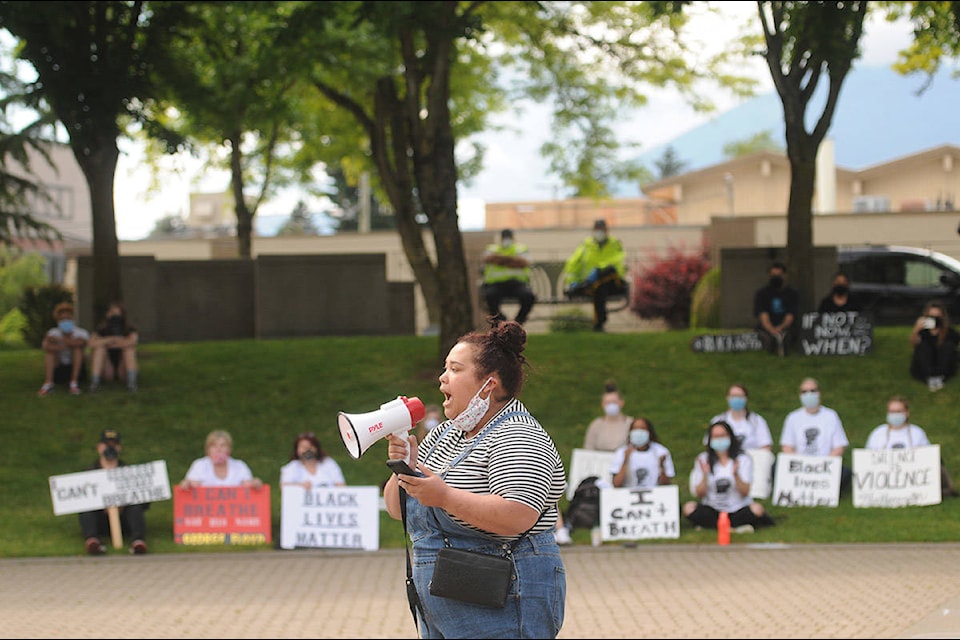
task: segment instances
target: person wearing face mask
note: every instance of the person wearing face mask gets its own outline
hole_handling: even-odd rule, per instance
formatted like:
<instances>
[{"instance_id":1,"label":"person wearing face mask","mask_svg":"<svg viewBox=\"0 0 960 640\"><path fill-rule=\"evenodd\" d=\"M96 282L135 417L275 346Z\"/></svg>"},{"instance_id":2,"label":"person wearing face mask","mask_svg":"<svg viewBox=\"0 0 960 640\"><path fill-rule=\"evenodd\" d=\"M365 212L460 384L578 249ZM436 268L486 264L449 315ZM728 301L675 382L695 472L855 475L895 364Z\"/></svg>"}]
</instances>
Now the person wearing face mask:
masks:
<instances>
[{"instance_id":1,"label":"person wearing face mask","mask_svg":"<svg viewBox=\"0 0 960 640\"><path fill-rule=\"evenodd\" d=\"M804 378L799 388L799 397L802 406L790 412L785 418L779 443L782 452L790 454L820 456L833 456L842 457L849 442L839 415L836 411L821 404L820 386L815 378ZM841 477L840 492L845 493L849 488L852 477L852 470L844 464L841 468Z\"/></svg>"},{"instance_id":2,"label":"person wearing face mask","mask_svg":"<svg viewBox=\"0 0 960 640\"><path fill-rule=\"evenodd\" d=\"M781 356L786 354L793 339L792 327L799 313L799 295L796 289L786 283L787 266L780 262L774 262L768 269L768 283L755 292L753 309L756 320L755 328L766 350L771 353L776 353Z\"/></svg>"},{"instance_id":3,"label":"person wearing face mask","mask_svg":"<svg viewBox=\"0 0 960 640\"><path fill-rule=\"evenodd\" d=\"M229 432L222 430L214 430L209 433L206 439L205 448L206 455L193 461L179 486L184 489L188 489L204 486L248 486L254 488L259 488L263 486L262 480L253 476L252 472L246 462L232 457L233 440Z\"/></svg>"},{"instance_id":4,"label":"person wearing face mask","mask_svg":"<svg viewBox=\"0 0 960 640\"><path fill-rule=\"evenodd\" d=\"M104 555L108 549L102 542L102 538L111 536L109 517L105 509L78 513L79 523L85 546L86 552L91 555ZM132 539L129 550L131 554L139 555L147 553L145 511L150 507L149 503L127 505L119 508L119 519L123 536ZM113 429L106 429L101 432L96 448L99 457L89 468L90 470L101 469L113 469L127 464L119 457L122 449L120 433Z\"/></svg>"},{"instance_id":5,"label":"person wearing face mask","mask_svg":"<svg viewBox=\"0 0 960 640\"><path fill-rule=\"evenodd\" d=\"M740 532L750 532L757 528L775 525L774 521L761 504L750 497L750 492L753 474L751 457L742 450L731 426L725 420L711 423L707 430L707 438L704 452L698 453L690 477L690 490L697 500L685 502L680 512L695 526L706 529L716 529L720 511L728 513L731 529Z\"/></svg>"},{"instance_id":6,"label":"person wearing face mask","mask_svg":"<svg viewBox=\"0 0 960 640\"><path fill-rule=\"evenodd\" d=\"M619 447L613 453L610 470L613 486L620 488L647 488L671 484L675 476L675 468L669 449L661 443L652 423L646 417L637 417L632 422L626 444Z\"/></svg>"},{"instance_id":7,"label":"person wearing face mask","mask_svg":"<svg viewBox=\"0 0 960 640\"><path fill-rule=\"evenodd\" d=\"M422 638L464 637L469 638L555 638L563 625L566 589L564 564L553 532L566 482L563 462L551 437L519 399L526 370L526 333L519 323L504 320L485 331L465 333L448 352L439 381L443 411L448 420L429 432L420 444L414 436L388 435L388 458L408 459L421 476L391 474L384 487L384 502L391 518L404 519L412 550L412 579L416 594L410 595ZM430 593L438 552L446 546L510 558L513 567L506 607L486 607Z\"/></svg>"},{"instance_id":8,"label":"person wearing face mask","mask_svg":"<svg viewBox=\"0 0 960 640\"><path fill-rule=\"evenodd\" d=\"M634 417L623 414L624 399L615 383L611 379L605 385L600 404L603 415L592 420L585 433L583 449L603 451L614 451L626 441L628 432Z\"/></svg>"},{"instance_id":9,"label":"person wearing face mask","mask_svg":"<svg viewBox=\"0 0 960 640\"><path fill-rule=\"evenodd\" d=\"M870 433L864 449L910 449L916 447L932 445L923 428L910 422L909 403L905 397L898 395L894 395L887 402L886 422L874 428ZM958 492L954 486L946 466L941 457L941 490L943 496L957 497Z\"/></svg>"},{"instance_id":10,"label":"person wearing face mask","mask_svg":"<svg viewBox=\"0 0 960 640\"><path fill-rule=\"evenodd\" d=\"M937 299L926 303L921 314L914 323L910 337L910 342L913 349L910 365L910 373L912 377L926 383L930 391L937 391L943 388L946 381L955 376L958 368L958 348L960 348L960 333L954 328L945 305Z\"/></svg>"},{"instance_id":11,"label":"person wearing face mask","mask_svg":"<svg viewBox=\"0 0 960 640\"><path fill-rule=\"evenodd\" d=\"M316 487L347 486L341 469L337 462L324 451L316 435L312 432L302 432L295 438L290 456L289 461L281 467L280 478L281 485L301 485L308 491Z\"/></svg>"},{"instance_id":12,"label":"person wearing face mask","mask_svg":"<svg viewBox=\"0 0 960 640\"><path fill-rule=\"evenodd\" d=\"M126 309L122 302L116 301L109 305L103 320L90 338L91 358L91 377L90 392L94 393L100 390L103 381L125 381L128 390L132 392L137 390L138 365L136 348L138 343L138 333L136 328L127 321Z\"/></svg>"},{"instance_id":13,"label":"person wearing face mask","mask_svg":"<svg viewBox=\"0 0 960 640\"><path fill-rule=\"evenodd\" d=\"M415 434L417 438L418 442L422 442L427 433L434 429L443 421L443 416L441 408L435 404L427 404L424 409L424 416L418 424L415 430Z\"/></svg>"},{"instance_id":14,"label":"person wearing face mask","mask_svg":"<svg viewBox=\"0 0 960 640\"><path fill-rule=\"evenodd\" d=\"M607 321L607 298L617 295L626 295L628 288L626 277L626 255L621 241L608 232L606 220L599 219L594 222L592 234L583 241L565 262L563 272L568 284L565 294L569 298L584 296L592 298L594 310L594 331L603 332Z\"/></svg>"},{"instance_id":15,"label":"person wearing face mask","mask_svg":"<svg viewBox=\"0 0 960 640\"><path fill-rule=\"evenodd\" d=\"M519 302L519 308L515 320L521 324L525 323L537 299L530 285L530 257L526 245L515 242L513 229L504 229L501 233L501 240L499 244L487 245L483 258L484 263L482 291L490 316L499 320L506 320L501 310L501 303L504 298L516 298Z\"/></svg>"},{"instance_id":16,"label":"person wearing face mask","mask_svg":"<svg viewBox=\"0 0 960 640\"><path fill-rule=\"evenodd\" d=\"M54 392L56 384L69 384L70 395L81 395L80 383L85 381L87 372L84 354L91 335L88 331L77 326L74 320L74 306L68 302L63 302L56 305L53 312L53 318L57 324L46 332L41 344L41 348L44 354L45 374L44 382L38 393L39 398Z\"/></svg>"},{"instance_id":17,"label":"person wearing face mask","mask_svg":"<svg viewBox=\"0 0 960 640\"><path fill-rule=\"evenodd\" d=\"M772 449L772 436L767 422L764 417L747 408L748 394L746 387L742 384L737 383L730 386L726 395L727 410L711 418L710 422L726 421L733 428L734 433L741 445L742 450L747 451L754 449L761 449L769 451Z\"/></svg>"},{"instance_id":18,"label":"person wearing face mask","mask_svg":"<svg viewBox=\"0 0 960 640\"><path fill-rule=\"evenodd\" d=\"M832 287L830 293L821 300L818 307L818 313L822 314L827 313L846 312L850 311L861 312L860 305L850 296L850 284L848 276L843 271L838 271L833 275L832 282Z\"/></svg>"}]
</instances>

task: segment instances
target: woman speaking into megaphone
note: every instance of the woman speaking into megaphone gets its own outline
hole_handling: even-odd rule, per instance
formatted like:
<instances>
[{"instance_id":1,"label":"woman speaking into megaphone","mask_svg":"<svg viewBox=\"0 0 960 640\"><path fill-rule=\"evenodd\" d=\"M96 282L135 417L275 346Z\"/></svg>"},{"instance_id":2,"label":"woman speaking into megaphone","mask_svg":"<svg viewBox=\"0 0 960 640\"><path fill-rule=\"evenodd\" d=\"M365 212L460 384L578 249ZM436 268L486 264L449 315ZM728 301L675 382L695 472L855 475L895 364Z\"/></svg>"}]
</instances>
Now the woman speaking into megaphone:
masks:
<instances>
[{"instance_id":1,"label":"woman speaking into megaphone","mask_svg":"<svg viewBox=\"0 0 960 640\"><path fill-rule=\"evenodd\" d=\"M524 381L526 333L518 322L495 322L487 332L471 332L461 337L448 353L439 383L446 420L430 431L419 445L415 436L388 435L389 459L407 459L420 475L393 475L383 488L387 511L395 519L402 519L400 499L405 499L406 527L413 549L413 580L420 605L416 618L422 638L483 637L554 638L559 632L563 623L566 586L563 562L553 533L558 515L558 502L566 489L563 463L552 439L518 398ZM486 593L440 593L438 585L449 581L445 564L436 562L444 546L509 558L513 565L505 606L476 604ZM465 591L485 590L484 573L478 568L475 581L468 578Z\"/></svg>"}]
</instances>

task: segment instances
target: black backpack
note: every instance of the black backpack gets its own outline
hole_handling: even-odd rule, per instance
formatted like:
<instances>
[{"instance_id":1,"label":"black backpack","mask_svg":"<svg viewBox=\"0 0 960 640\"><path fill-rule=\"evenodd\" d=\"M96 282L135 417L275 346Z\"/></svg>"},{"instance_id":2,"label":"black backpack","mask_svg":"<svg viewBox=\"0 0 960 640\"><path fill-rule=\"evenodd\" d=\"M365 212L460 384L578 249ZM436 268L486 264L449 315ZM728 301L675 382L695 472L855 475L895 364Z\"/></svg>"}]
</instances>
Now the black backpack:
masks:
<instances>
[{"instance_id":1,"label":"black backpack","mask_svg":"<svg viewBox=\"0 0 960 640\"><path fill-rule=\"evenodd\" d=\"M572 530L579 528L592 528L600 524L599 512L600 490L597 484L599 478L595 476L590 476L583 479L577 487L564 516L565 524Z\"/></svg>"}]
</instances>

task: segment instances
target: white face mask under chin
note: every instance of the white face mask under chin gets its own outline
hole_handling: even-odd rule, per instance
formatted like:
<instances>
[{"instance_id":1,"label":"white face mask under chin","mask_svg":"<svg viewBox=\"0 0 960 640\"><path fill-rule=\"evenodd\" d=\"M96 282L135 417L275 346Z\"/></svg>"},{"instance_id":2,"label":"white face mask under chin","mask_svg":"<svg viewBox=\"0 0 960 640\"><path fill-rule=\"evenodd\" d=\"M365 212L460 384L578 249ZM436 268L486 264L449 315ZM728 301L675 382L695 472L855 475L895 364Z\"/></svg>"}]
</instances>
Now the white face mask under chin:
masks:
<instances>
[{"instance_id":1,"label":"white face mask under chin","mask_svg":"<svg viewBox=\"0 0 960 640\"><path fill-rule=\"evenodd\" d=\"M458 428L465 433L472 431L478 425L480 421L489 409L490 403L490 393L486 398L482 398L481 394L492 379L488 378L480 389L470 401L465 409L451 421L454 427Z\"/></svg>"}]
</instances>

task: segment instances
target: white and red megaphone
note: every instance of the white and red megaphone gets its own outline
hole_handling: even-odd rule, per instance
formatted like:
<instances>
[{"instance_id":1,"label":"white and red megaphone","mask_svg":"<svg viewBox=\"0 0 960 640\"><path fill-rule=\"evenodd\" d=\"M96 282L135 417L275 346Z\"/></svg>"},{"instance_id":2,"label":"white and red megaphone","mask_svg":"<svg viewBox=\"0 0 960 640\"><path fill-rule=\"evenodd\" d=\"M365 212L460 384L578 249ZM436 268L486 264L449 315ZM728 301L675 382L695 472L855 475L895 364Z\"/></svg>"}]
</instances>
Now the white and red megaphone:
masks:
<instances>
[{"instance_id":1,"label":"white and red megaphone","mask_svg":"<svg viewBox=\"0 0 960 640\"><path fill-rule=\"evenodd\" d=\"M350 414L342 411L338 413L338 424L341 436L348 451L354 459L358 459L374 442L391 434L396 434L406 439L410 431L424 416L424 406L419 398L399 396L394 400L381 405L379 410L358 414ZM408 448L407 462L409 463L409 446Z\"/></svg>"}]
</instances>

